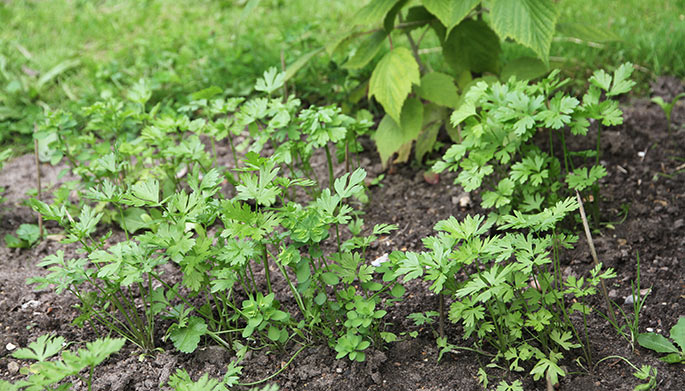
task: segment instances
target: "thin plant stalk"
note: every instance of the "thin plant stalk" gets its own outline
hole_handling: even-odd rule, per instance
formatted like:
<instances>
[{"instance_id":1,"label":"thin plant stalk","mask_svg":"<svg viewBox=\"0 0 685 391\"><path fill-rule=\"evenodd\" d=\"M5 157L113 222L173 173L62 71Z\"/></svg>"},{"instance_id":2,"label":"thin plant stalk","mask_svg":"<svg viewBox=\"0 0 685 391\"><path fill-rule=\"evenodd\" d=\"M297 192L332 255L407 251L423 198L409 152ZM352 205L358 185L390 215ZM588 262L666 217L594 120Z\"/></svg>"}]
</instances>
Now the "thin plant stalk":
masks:
<instances>
[{"instance_id":1,"label":"thin plant stalk","mask_svg":"<svg viewBox=\"0 0 685 391\"><path fill-rule=\"evenodd\" d=\"M576 194L579 205L579 209L581 216L586 237L591 253L595 267L599 265L598 257L596 252L589 227L582 200L578 191L576 189ZM608 314L612 322L616 323L616 319L611 302L608 296L606 286L603 280L601 280L600 285L602 293L607 309Z\"/></svg>"},{"instance_id":2,"label":"thin plant stalk","mask_svg":"<svg viewBox=\"0 0 685 391\"><path fill-rule=\"evenodd\" d=\"M38 140L34 138L34 152L36 168L37 178L37 197L39 201L42 201L41 172L41 170L38 151ZM41 238L44 236L43 219L42 214L38 212L38 218L39 234Z\"/></svg>"}]
</instances>

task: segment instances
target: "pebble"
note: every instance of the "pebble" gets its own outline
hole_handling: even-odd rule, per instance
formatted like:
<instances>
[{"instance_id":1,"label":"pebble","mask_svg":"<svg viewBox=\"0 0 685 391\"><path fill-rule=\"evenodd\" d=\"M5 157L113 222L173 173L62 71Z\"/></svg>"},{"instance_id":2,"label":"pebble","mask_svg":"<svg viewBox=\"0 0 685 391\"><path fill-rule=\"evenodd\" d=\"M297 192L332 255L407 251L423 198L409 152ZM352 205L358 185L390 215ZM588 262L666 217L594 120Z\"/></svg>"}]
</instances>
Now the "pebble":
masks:
<instances>
[{"instance_id":1,"label":"pebble","mask_svg":"<svg viewBox=\"0 0 685 391\"><path fill-rule=\"evenodd\" d=\"M7 369L10 374L16 374L19 370L19 365L16 363L18 362L10 361L7 365Z\"/></svg>"},{"instance_id":2,"label":"pebble","mask_svg":"<svg viewBox=\"0 0 685 391\"><path fill-rule=\"evenodd\" d=\"M12 350L16 349L17 346L12 343L7 343L6 348L8 351L12 351Z\"/></svg>"},{"instance_id":3,"label":"pebble","mask_svg":"<svg viewBox=\"0 0 685 391\"><path fill-rule=\"evenodd\" d=\"M336 368L335 372L336 370L336 374L337 373L339 374L343 372L342 368Z\"/></svg>"},{"instance_id":4,"label":"pebble","mask_svg":"<svg viewBox=\"0 0 685 391\"><path fill-rule=\"evenodd\" d=\"M650 327L647 327L646 330L648 332L654 332L654 329Z\"/></svg>"}]
</instances>

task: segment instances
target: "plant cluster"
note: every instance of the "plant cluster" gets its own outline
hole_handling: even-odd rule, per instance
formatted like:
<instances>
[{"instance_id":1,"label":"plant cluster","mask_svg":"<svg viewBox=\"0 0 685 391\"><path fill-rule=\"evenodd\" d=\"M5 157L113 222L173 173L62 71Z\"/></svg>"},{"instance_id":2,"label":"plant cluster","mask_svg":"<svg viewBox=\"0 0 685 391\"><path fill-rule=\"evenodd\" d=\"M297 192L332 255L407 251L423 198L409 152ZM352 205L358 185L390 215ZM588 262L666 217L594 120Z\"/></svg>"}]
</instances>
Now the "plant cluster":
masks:
<instances>
[{"instance_id":1,"label":"plant cluster","mask_svg":"<svg viewBox=\"0 0 685 391\"><path fill-rule=\"evenodd\" d=\"M159 347L159 326L164 339L169 339L179 351L193 352L205 336L234 351L241 340L278 349L293 340L305 346L315 341L325 341L342 356L363 362L366 348L396 338L385 330L385 307L404 293L387 266L373 267L366 263L365 249L381 235L390 233L396 226L376 225L368 235L362 235L363 219L350 205L350 199L365 199L365 170L350 168L353 153L361 150L356 138L370 127L370 121L343 115L335 106L300 109L298 99L270 97L284 85L284 74L271 69L254 87L268 95L247 100L220 98L216 87L199 91L176 112L160 111L158 105L147 107L150 91L142 81L123 100L109 99L84 108L79 116L61 110L50 115L37 134L42 143L42 153L54 162L65 158L82 181L58 191L53 204L32 200L32 206L47 220L56 221L66 232L65 242L81 244L82 256L68 259L61 250L42 261L49 274L29 280L40 288L53 287L57 292L68 291L78 298L81 314L75 321L78 325L102 326L149 352ZM216 163L216 141L228 138L236 168L221 172ZM321 148L327 157L330 178L322 189L309 160ZM118 222L126 238L114 242L111 231L103 235L97 226L104 221ZM333 157L328 143L337 143L339 160L351 171L333 178ZM285 296L273 289L274 272L287 287ZM250 134L239 146L232 141L246 127ZM171 265L183 274L179 282L166 272ZM267 144L276 151L271 157L261 157L259 153ZM201 137L209 140L209 153ZM241 159L237 152L248 149Z\"/></svg>"},{"instance_id":2,"label":"plant cluster","mask_svg":"<svg viewBox=\"0 0 685 391\"><path fill-rule=\"evenodd\" d=\"M538 83L531 84L513 79L506 83L494 83L478 82L467 91L460 105L451 115L452 126L461 127L461 142L453 144L433 167L436 172L447 170L460 172L454 182L469 192L483 187L481 205L485 208L493 208L499 216L509 213L524 213L539 212L563 199L564 181L571 190L581 191L591 189L594 197L593 216L598 224L598 180L607 175L606 169L600 164L602 126L614 126L622 123L622 113L614 97L628 92L634 84L629 78L633 69L631 64L624 64L611 75L602 70L596 71L590 79L590 87L581 100L567 95L560 90L569 80L559 80L557 70ZM569 151L566 143L567 135L585 136L593 125L596 129L596 146L595 150ZM537 145L533 137L542 132L548 133L549 140L547 152ZM561 158L557 158L554 151L555 139L561 143ZM576 164L589 159L594 163L587 167Z\"/></svg>"}]
</instances>

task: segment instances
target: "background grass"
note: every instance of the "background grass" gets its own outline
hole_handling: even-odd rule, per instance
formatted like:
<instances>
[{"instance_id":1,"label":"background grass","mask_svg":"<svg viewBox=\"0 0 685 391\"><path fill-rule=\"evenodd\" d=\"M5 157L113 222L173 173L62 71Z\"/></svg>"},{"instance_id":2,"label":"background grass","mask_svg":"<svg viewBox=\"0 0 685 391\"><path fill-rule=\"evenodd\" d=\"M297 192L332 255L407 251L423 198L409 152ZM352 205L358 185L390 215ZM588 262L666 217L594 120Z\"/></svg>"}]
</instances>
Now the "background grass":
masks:
<instances>
[{"instance_id":1,"label":"background grass","mask_svg":"<svg viewBox=\"0 0 685 391\"><path fill-rule=\"evenodd\" d=\"M354 14L367 0L264 0L248 14L244 13L246 1L136 0L102 1L52 0L0 2L0 99L0 143L22 143L32 131L34 121L47 109L80 107L89 104L102 95L120 94L142 77L148 79L155 90L153 101L176 101L186 99L188 94L212 85L220 86L230 95L248 95L256 78L270 66L281 66L281 52L287 65L302 55L334 39L352 24ZM591 44L557 40L551 45L552 66L562 67L565 73L582 81L597 68L612 69L627 60L637 65L638 93L647 93L649 80L664 74L685 78L685 0L639 0L609 1L563 0L558 2L561 23L574 23L613 32L618 41ZM347 72L341 69L325 55L318 56L296 76L297 95L311 103L340 103L356 84ZM530 53L526 49L512 43L504 43L504 59Z\"/></svg>"}]
</instances>

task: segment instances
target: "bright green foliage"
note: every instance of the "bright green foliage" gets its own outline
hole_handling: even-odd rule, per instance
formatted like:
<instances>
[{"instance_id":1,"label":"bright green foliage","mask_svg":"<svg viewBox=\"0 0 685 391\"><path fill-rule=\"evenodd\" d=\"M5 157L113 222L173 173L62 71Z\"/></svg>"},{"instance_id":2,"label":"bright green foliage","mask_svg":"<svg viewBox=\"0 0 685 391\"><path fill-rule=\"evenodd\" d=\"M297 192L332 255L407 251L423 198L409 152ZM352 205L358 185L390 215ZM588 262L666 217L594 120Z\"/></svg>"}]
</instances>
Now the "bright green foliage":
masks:
<instances>
[{"instance_id":1,"label":"bright green foliage","mask_svg":"<svg viewBox=\"0 0 685 391\"><path fill-rule=\"evenodd\" d=\"M479 0L423 0L411 2L396 0L371 0L355 14L355 26L325 48L331 55L343 50L349 41L357 39L361 42L344 60L344 67L351 70L361 69L382 54L381 58L373 67L368 83L368 99L375 98L395 124L384 123L375 138L384 166L392 154L399 153L398 162L407 161L412 142L418 140L418 135L408 139L407 134L414 134L414 128L408 128L403 118L407 104L414 94L426 100L426 104L436 104L441 107L457 107L459 99L456 95L461 92L462 97L473 77L486 74L499 74L505 68L507 77L514 75L521 77L542 75L547 71L550 46L556 28L557 12L555 4L550 0L496 1L487 4ZM500 43L506 39L511 39L533 50L539 59L532 63L529 57L521 64L502 68ZM436 70L426 64L427 56L420 52L428 31L441 47L443 61ZM435 143L438 126L422 126L421 133L427 133L421 139L422 145L415 155L419 161ZM366 83L363 79L358 89L363 90ZM416 30L421 31L418 39L412 33ZM376 30L368 30L369 25L378 26ZM384 49L386 38L390 50ZM490 13L486 18L481 15L485 12Z\"/></svg>"},{"instance_id":2,"label":"bright green foliage","mask_svg":"<svg viewBox=\"0 0 685 391\"><path fill-rule=\"evenodd\" d=\"M402 47L400 47L388 52L381 60L373 71L369 84L369 98L375 97L384 108L390 117L397 123L401 123L400 115L404 104L411 90L412 84L420 84L420 79L419 66L409 50Z\"/></svg>"},{"instance_id":3,"label":"bright green foliage","mask_svg":"<svg viewBox=\"0 0 685 391\"><path fill-rule=\"evenodd\" d=\"M48 359L58 354L63 349L65 340L61 337L57 337L46 334L29 344L29 348L22 348L11 354L14 358L38 361L29 367L21 369L21 373L29 377L9 385L11 390L70 390L73 384L62 380L70 376L75 376L84 382L90 391L92 384L93 368L118 351L123 347L125 340L106 338L87 343L85 348L78 349L76 352L64 350L59 360L48 361ZM83 376L80 372L89 367L89 376Z\"/></svg>"},{"instance_id":4,"label":"bright green foliage","mask_svg":"<svg viewBox=\"0 0 685 391\"><path fill-rule=\"evenodd\" d=\"M670 363L685 363L685 317L680 317L677 323L669 331L671 340L679 347L677 347L665 337L659 334L651 333L640 334L637 339L639 344L644 347L655 351L659 353L668 353L667 355L661 358L661 360Z\"/></svg>"},{"instance_id":5,"label":"bright green foliage","mask_svg":"<svg viewBox=\"0 0 685 391\"><path fill-rule=\"evenodd\" d=\"M38 225L34 224L21 224L16 232L17 236L16 237L10 234L5 234L5 243L7 247L12 248L28 248L33 246L40 238L40 231Z\"/></svg>"},{"instance_id":6,"label":"bright green foliage","mask_svg":"<svg viewBox=\"0 0 685 391\"><path fill-rule=\"evenodd\" d=\"M550 45L555 31L557 13L553 0L525 0L517 1L495 0L492 6L491 14L493 29L497 32L501 39L512 38L518 42L532 49L543 61L547 62Z\"/></svg>"},{"instance_id":7,"label":"bright green foliage","mask_svg":"<svg viewBox=\"0 0 685 391\"><path fill-rule=\"evenodd\" d=\"M592 84L581 101L556 91L567 82L557 79L558 72L554 72L537 84L533 84L512 80L507 83L488 83L481 81L472 86L451 116L452 126L462 126L461 142L451 146L433 167L434 172L441 172L447 169L460 172L454 182L471 191L482 188L482 206L495 209L500 216L512 212L538 212L557 203L564 194L560 194L564 180L571 189L582 191L590 187L597 193L597 181L606 175L606 169L599 165L599 128L597 148L592 154L595 158L595 164L590 167L573 168L574 161L566 147L564 134L585 135L592 119L605 125L616 125L622 123L622 113L618 107L618 102L610 99L600 101L602 88L608 97L624 93L635 84L628 79L633 67L627 63L615 71L613 76L601 71L596 72L590 80ZM562 143L563 160L555 159L550 143L550 152L545 152L532 143L533 136L540 131L547 131L551 139L557 135Z\"/></svg>"}]
</instances>

